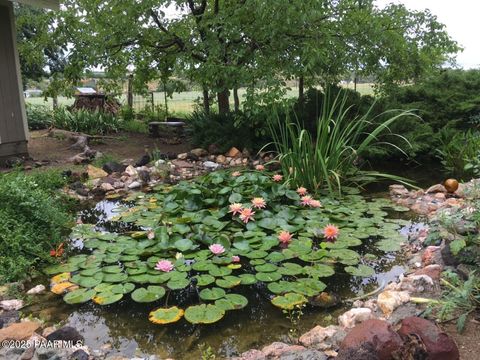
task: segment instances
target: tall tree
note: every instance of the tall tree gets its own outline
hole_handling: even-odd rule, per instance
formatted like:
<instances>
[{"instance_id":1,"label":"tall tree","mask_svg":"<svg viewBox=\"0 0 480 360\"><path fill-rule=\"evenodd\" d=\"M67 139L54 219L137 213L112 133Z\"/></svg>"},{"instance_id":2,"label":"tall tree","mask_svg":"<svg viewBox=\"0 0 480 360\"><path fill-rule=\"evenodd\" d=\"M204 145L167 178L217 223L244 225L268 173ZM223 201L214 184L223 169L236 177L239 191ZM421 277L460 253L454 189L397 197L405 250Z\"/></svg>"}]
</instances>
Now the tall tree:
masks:
<instances>
[{"instance_id":1,"label":"tall tree","mask_svg":"<svg viewBox=\"0 0 480 360\"><path fill-rule=\"evenodd\" d=\"M140 84L152 79L162 77L162 65L166 62L173 65L172 71L180 71L203 87L205 109L210 106L208 92L215 92L220 113L230 111L230 90L243 86L248 87L247 96L254 101L269 101L280 98L285 91L285 80L301 78L306 87L315 83L334 83L344 76L354 71L364 75L374 75L383 86L421 77L425 73L440 66L459 49L434 16L428 12L413 12L400 5L391 5L383 9L377 8L371 0L187 0L65 0L63 11L59 12L57 23L65 36L64 40L72 44L66 76L73 81L88 67L104 67L109 77L123 77L127 69L133 70Z\"/></svg>"}]
</instances>

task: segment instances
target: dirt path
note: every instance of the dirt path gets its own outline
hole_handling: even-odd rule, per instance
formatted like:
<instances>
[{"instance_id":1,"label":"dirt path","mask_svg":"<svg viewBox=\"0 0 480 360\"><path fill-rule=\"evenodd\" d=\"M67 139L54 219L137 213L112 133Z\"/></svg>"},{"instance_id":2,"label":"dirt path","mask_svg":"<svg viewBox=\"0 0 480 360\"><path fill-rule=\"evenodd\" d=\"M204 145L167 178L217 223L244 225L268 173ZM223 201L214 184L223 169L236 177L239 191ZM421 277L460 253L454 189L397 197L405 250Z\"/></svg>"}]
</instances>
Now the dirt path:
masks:
<instances>
[{"instance_id":1,"label":"dirt path","mask_svg":"<svg viewBox=\"0 0 480 360\"><path fill-rule=\"evenodd\" d=\"M458 346L460 353L460 359L465 360L476 360L480 359L480 322L472 321L470 316L470 320L467 320L466 325L465 331L461 334L457 332L455 323L454 322L441 326L443 330L447 333L454 339Z\"/></svg>"},{"instance_id":2,"label":"dirt path","mask_svg":"<svg viewBox=\"0 0 480 360\"><path fill-rule=\"evenodd\" d=\"M90 144L91 148L99 151L106 155L109 155L120 161L124 159L132 159L137 160L144 155L146 147L150 151L157 150L163 153L179 153L184 152L190 148L189 143L184 143L176 145L171 145L165 144L159 139L150 138L147 134L124 133L114 134L114 139L106 139ZM51 162L50 166L59 166L69 164L68 160L80 151L68 149L71 144L67 139L59 139L47 136L47 130L40 130L30 132L31 137L28 145L30 156L36 161L47 160Z\"/></svg>"}]
</instances>

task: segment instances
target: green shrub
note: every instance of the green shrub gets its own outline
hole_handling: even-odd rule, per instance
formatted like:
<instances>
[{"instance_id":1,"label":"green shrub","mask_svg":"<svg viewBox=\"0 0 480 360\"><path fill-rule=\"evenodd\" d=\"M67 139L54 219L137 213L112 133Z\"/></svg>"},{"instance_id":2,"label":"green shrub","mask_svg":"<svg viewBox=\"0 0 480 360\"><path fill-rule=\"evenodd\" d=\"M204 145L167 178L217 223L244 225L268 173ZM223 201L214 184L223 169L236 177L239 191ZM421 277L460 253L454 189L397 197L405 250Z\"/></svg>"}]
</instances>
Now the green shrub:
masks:
<instances>
[{"instance_id":1,"label":"green shrub","mask_svg":"<svg viewBox=\"0 0 480 360\"><path fill-rule=\"evenodd\" d=\"M55 110L53 118L53 125L57 128L77 132L95 135L100 135L120 131L122 124L122 120L115 116L104 112L83 110L71 111L63 107Z\"/></svg>"},{"instance_id":2,"label":"green shrub","mask_svg":"<svg viewBox=\"0 0 480 360\"><path fill-rule=\"evenodd\" d=\"M188 132L191 137L191 141L194 146L206 148L212 144L216 144L222 152L228 151L228 149L234 146L240 149L246 148L256 150L265 144L266 138L259 133L254 121L248 118L244 113L240 112L224 114L219 114L213 113L209 114L197 111L187 118L188 127Z\"/></svg>"},{"instance_id":3,"label":"green shrub","mask_svg":"<svg viewBox=\"0 0 480 360\"><path fill-rule=\"evenodd\" d=\"M28 126L30 130L34 130L45 129L51 126L52 123L53 113L48 107L40 105L36 105L26 104L26 111Z\"/></svg>"},{"instance_id":4,"label":"green shrub","mask_svg":"<svg viewBox=\"0 0 480 360\"><path fill-rule=\"evenodd\" d=\"M436 152L445 170L449 174L463 179L467 179L472 176L480 175L480 135L472 130L464 131L459 131L449 126L446 126L438 132L436 137L439 143Z\"/></svg>"},{"instance_id":5,"label":"green shrub","mask_svg":"<svg viewBox=\"0 0 480 360\"><path fill-rule=\"evenodd\" d=\"M0 283L19 280L30 274L32 267L40 263L46 263L54 261L49 252L61 243L70 219L65 203L54 189L66 183L59 173L50 171L29 176L19 173L0 174Z\"/></svg>"}]
</instances>

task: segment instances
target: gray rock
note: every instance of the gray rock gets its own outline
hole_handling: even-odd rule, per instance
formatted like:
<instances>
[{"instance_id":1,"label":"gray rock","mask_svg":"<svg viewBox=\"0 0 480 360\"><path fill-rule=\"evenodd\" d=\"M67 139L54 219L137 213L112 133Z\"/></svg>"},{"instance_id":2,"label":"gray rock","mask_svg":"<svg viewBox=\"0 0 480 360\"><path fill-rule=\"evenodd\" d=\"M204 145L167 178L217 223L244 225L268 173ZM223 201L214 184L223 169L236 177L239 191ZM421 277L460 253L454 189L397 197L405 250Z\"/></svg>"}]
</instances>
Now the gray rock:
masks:
<instances>
[{"instance_id":1,"label":"gray rock","mask_svg":"<svg viewBox=\"0 0 480 360\"><path fill-rule=\"evenodd\" d=\"M206 156L208 155L208 151L204 149L200 148L194 148L189 152L197 157L201 157Z\"/></svg>"},{"instance_id":2,"label":"gray rock","mask_svg":"<svg viewBox=\"0 0 480 360\"><path fill-rule=\"evenodd\" d=\"M142 182L147 183L151 180L149 171L145 170L138 170L138 175L140 179Z\"/></svg>"},{"instance_id":3,"label":"gray rock","mask_svg":"<svg viewBox=\"0 0 480 360\"><path fill-rule=\"evenodd\" d=\"M5 311L0 314L0 328L6 327L11 324L19 321L20 320L20 316L18 311L14 310L10 311Z\"/></svg>"},{"instance_id":4,"label":"gray rock","mask_svg":"<svg viewBox=\"0 0 480 360\"><path fill-rule=\"evenodd\" d=\"M128 186L129 189L136 189L141 187L141 183L139 181L135 181L131 183Z\"/></svg>"},{"instance_id":5,"label":"gray rock","mask_svg":"<svg viewBox=\"0 0 480 360\"><path fill-rule=\"evenodd\" d=\"M79 349L74 352L74 353L70 355L69 360L88 360L89 358L89 356L84 350L80 349Z\"/></svg>"},{"instance_id":6,"label":"gray rock","mask_svg":"<svg viewBox=\"0 0 480 360\"><path fill-rule=\"evenodd\" d=\"M0 348L0 360L8 360L17 359L23 354L24 350L25 349L19 348L13 348L3 347L5 348Z\"/></svg>"},{"instance_id":7,"label":"gray rock","mask_svg":"<svg viewBox=\"0 0 480 360\"><path fill-rule=\"evenodd\" d=\"M102 169L108 173L109 174L116 173L120 173L124 172L127 166L123 164L118 163L114 161L110 161L112 162L107 162L107 163L103 165Z\"/></svg>"},{"instance_id":8,"label":"gray rock","mask_svg":"<svg viewBox=\"0 0 480 360\"><path fill-rule=\"evenodd\" d=\"M177 159L182 160L186 160L188 156L188 153L181 153L177 155Z\"/></svg>"},{"instance_id":9,"label":"gray rock","mask_svg":"<svg viewBox=\"0 0 480 360\"><path fill-rule=\"evenodd\" d=\"M291 351L293 352L283 354L277 359L281 360L327 360L327 356L322 352L316 350L310 349L304 349L306 350Z\"/></svg>"},{"instance_id":10,"label":"gray rock","mask_svg":"<svg viewBox=\"0 0 480 360\"><path fill-rule=\"evenodd\" d=\"M68 353L66 350L62 349L46 348L41 347L37 348L33 357L32 360L64 360L68 358Z\"/></svg>"},{"instance_id":11,"label":"gray rock","mask_svg":"<svg viewBox=\"0 0 480 360\"><path fill-rule=\"evenodd\" d=\"M14 299L10 300L6 300L0 301L0 308L7 311L13 310L17 310L21 309L24 305L24 304L23 300L17 299Z\"/></svg>"},{"instance_id":12,"label":"gray rock","mask_svg":"<svg viewBox=\"0 0 480 360\"><path fill-rule=\"evenodd\" d=\"M211 161L207 161L203 163L203 166L208 169L214 170L218 168L219 166L220 168L220 164L219 164Z\"/></svg>"},{"instance_id":13,"label":"gray rock","mask_svg":"<svg viewBox=\"0 0 480 360\"><path fill-rule=\"evenodd\" d=\"M27 291L27 294L30 295L39 294L45 292L46 289L44 285L41 284L34 287Z\"/></svg>"}]
</instances>

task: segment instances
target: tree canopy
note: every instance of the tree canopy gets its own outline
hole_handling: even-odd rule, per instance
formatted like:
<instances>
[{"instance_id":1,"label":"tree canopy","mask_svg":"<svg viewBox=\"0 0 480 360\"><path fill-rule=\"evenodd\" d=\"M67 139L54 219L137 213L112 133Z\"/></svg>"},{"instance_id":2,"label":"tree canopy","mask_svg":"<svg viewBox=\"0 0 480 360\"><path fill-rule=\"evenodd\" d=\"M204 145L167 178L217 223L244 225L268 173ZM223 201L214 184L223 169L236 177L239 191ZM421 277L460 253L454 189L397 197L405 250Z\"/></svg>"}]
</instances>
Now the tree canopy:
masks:
<instances>
[{"instance_id":1,"label":"tree canopy","mask_svg":"<svg viewBox=\"0 0 480 360\"><path fill-rule=\"evenodd\" d=\"M415 81L450 61L459 48L446 32L444 27L430 11L410 11L405 6L391 4L384 8L376 7L373 0L305 0L301 1L279 0L121 0L66 0L61 11L56 13L58 39L69 45L68 61L64 76L70 81L77 81L88 68L103 67L109 79L123 78L127 72L134 72L137 86L141 86L153 79L163 79L175 73L188 78L201 86L208 95L208 91L216 93L220 112L229 111L229 91L241 87L248 88L248 98L253 101L278 99L285 90L285 80L300 78L308 84L324 84L335 83L347 74L375 77L380 87L387 87L395 84Z\"/></svg>"}]
</instances>

